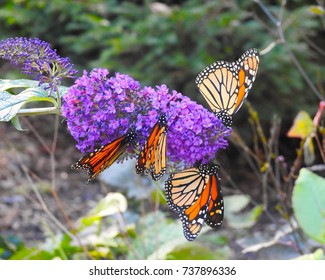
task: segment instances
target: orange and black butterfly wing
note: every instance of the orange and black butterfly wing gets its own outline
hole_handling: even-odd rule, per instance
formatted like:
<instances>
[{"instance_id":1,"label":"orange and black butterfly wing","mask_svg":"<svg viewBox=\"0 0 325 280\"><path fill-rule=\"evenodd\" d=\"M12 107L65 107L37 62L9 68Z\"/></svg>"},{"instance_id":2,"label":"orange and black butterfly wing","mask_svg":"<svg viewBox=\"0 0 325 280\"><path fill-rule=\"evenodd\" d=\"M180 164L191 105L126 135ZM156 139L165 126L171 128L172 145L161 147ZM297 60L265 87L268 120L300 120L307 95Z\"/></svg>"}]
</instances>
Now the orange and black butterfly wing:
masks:
<instances>
[{"instance_id":1,"label":"orange and black butterfly wing","mask_svg":"<svg viewBox=\"0 0 325 280\"><path fill-rule=\"evenodd\" d=\"M158 180L165 174L166 170L166 155L167 135L167 126L163 126L159 134L160 135L158 138L156 147L154 150L154 155L155 153L154 159L152 165L150 169L151 176L154 180Z\"/></svg>"},{"instance_id":2,"label":"orange and black butterfly wing","mask_svg":"<svg viewBox=\"0 0 325 280\"><path fill-rule=\"evenodd\" d=\"M223 221L224 209L224 205L220 181L220 180L217 173L211 175L209 182L207 187L209 187L211 191L210 192L211 199L210 199L207 211L206 224L213 228L215 228L221 225Z\"/></svg>"},{"instance_id":3,"label":"orange and black butterfly wing","mask_svg":"<svg viewBox=\"0 0 325 280\"><path fill-rule=\"evenodd\" d=\"M120 157L122 153L124 153L129 146L131 142L135 139L135 133L132 131L108 144L103 146L95 151L88 154L79 159L75 164L70 167L73 169L87 169L89 177L88 182L92 181L97 175L110 166Z\"/></svg>"},{"instance_id":4,"label":"orange and black butterfly wing","mask_svg":"<svg viewBox=\"0 0 325 280\"><path fill-rule=\"evenodd\" d=\"M248 91L250 90L255 79L258 68L259 56L257 49L248 49L236 62L230 63L223 61L219 61L212 64L201 71L196 78L196 83L200 92L207 102L211 109L223 122L226 126L230 127L232 123L232 115L238 111L247 95Z\"/></svg>"},{"instance_id":5,"label":"orange and black butterfly wing","mask_svg":"<svg viewBox=\"0 0 325 280\"><path fill-rule=\"evenodd\" d=\"M189 207L188 207L182 212L179 215L183 225L183 229L184 235L187 240L191 241L195 239L199 234L207 217L207 213L210 196L210 191L209 186L210 185L206 184L203 189L202 193L198 197L196 201Z\"/></svg>"},{"instance_id":6,"label":"orange and black butterfly wing","mask_svg":"<svg viewBox=\"0 0 325 280\"><path fill-rule=\"evenodd\" d=\"M194 203L205 187L207 179L207 174L200 172L199 168L193 167L176 173L171 174L168 179L165 183L166 199L169 206L172 210L176 212L180 212Z\"/></svg>"},{"instance_id":7,"label":"orange and black butterfly wing","mask_svg":"<svg viewBox=\"0 0 325 280\"><path fill-rule=\"evenodd\" d=\"M190 241L195 239L198 235L203 227L203 223L206 222L209 226L214 228L221 225L223 218L223 201L222 197L220 193L220 181L217 174L218 166L208 166L206 165L202 167L206 170L200 169L201 175L208 173L205 186L195 202L189 207L185 209L183 213L181 213L180 217L183 223L183 229L185 237Z\"/></svg>"},{"instance_id":8,"label":"orange and black butterfly wing","mask_svg":"<svg viewBox=\"0 0 325 280\"><path fill-rule=\"evenodd\" d=\"M166 171L166 157L167 123L166 118L163 113L159 118L157 122L154 126L150 134L139 155L136 166L136 173L144 175L150 174L154 180L159 180L163 176Z\"/></svg>"},{"instance_id":9,"label":"orange and black butterfly wing","mask_svg":"<svg viewBox=\"0 0 325 280\"><path fill-rule=\"evenodd\" d=\"M211 109L213 111L217 113L223 111L224 111L231 116L234 110L234 105L237 98L237 93L236 91L238 83L237 82L238 80L237 73L239 69L237 64L225 62L226 61L219 61L212 64L201 71L198 75L196 79L196 83L200 92L207 102Z\"/></svg>"},{"instance_id":10,"label":"orange and black butterfly wing","mask_svg":"<svg viewBox=\"0 0 325 280\"><path fill-rule=\"evenodd\" d=\"M211 167L205 165L201 165L197 168L191 168L171 175L165 184L167 201L171 209L178 212L183 225L184 236L190 241L194 240L200 232L207 217L211 199L212 185L214 179L212 179L213 175L218 167L217 166Z\"/></svg>"},{"instance_id":11,"label":"orange and black butterfly wing","mask_svg":"<svg viewBox=\"0 0 325 280\"><path fill-rule=\"evenodd\" d=\"M240 108L249 91L252 87L252 85L255 80L259 65L259 54L258 50L254 49L249 49L235 62L239 68L237 76L238 81L237 92L238 97L235 103L233 114L237 112Z\"/></svg>"}]
</instances>

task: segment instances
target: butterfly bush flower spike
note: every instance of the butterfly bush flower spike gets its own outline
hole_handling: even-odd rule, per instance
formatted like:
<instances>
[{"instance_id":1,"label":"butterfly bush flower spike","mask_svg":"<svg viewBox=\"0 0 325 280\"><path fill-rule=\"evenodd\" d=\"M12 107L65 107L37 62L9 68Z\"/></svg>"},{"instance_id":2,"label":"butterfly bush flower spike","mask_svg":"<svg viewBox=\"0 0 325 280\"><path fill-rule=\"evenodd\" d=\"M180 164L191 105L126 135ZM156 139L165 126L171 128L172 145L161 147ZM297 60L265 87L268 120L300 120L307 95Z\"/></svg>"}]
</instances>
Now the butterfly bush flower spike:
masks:
<instances>
[{"instance_id":1,"label":"butterfly bush flower spike","mask_svg":"<svg viewBox=\"0 0 325 280\"><path fill-rule=\"evenodd\" d=\"M134 117L130 111L136 104L131 105L134 96L140 88L140 84L126 75L117 74L113 77L108 78L109 72L105 69L95 69L88 74L85 70L83 76L76 80L75 85L69 88L68 93L63 97L62 112L63 116L66 117L68 128L77 142L77 147L82 153L94 151L96 144L105 145L118 138L128 132L131 128Z\"/></svg>"},{"instance_id":2,"label":"butterfly bush flower spike","mask_svg":"<svg viewBox=\"0 0 325 280\"><path fill-rule=\"evenodd\" d=\"M165 84L155 87L141 87L139 82L127 75L118 73L109 77L109 72L105 69L95 69L88 73L84 71L83 76L78 79L63 98L62 111L63 116L66 117L69 130L77 142L77 148L82 152L92 152L99 145L105 145L126 134L133 128L140 148L144 145L152 129L162 114L166 115L167 125L167 151L168 163L175 166L180 164L184 167L191 166L198 161L204 163L208 162L215 157L215 153L220 149L226 148L228 144L226 138L230 135L231 129L225 127L215 115L187 97L178 92L169 90ZM130 146L128 150L128 155L135 158L138 154L138 147Z\"/></svg>"},{"instance_id":3,"label":"butterfly bush flower spike","mask_svg":"<svg viewBox=\"0 0 325 280\"><path fill-rule=\"evenodd\" d=\"M15 38L10 38L0 41L0 58L8 60L13 64L21 67L22 73L36 77L40 84L47 83L49 84L46 89L50 88L55 89L61 82L62 78L74 78L77 72L73 67L75 67L70 62L69 58L63 58L59 56L55 50L51 49L50 44L37 38L30 38L19 37Z\"/></svg>"}]
</instances>

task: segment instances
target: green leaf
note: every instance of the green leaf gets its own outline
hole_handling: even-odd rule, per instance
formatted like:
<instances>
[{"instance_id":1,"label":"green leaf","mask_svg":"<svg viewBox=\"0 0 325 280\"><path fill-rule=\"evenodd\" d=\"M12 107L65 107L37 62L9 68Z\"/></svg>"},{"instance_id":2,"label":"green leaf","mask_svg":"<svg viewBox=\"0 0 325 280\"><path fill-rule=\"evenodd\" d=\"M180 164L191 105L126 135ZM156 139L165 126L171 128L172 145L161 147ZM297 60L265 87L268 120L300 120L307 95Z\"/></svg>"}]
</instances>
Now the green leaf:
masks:
<instances>
[{"instance_id":1,"label":"green leaf","mask_svg":"<svg viewBox=\"0 0 325 280\"><path fill-rule=\"evenodd\" d=\"M236 213L242 210L249 204L250 200L248 196L244 195L231 195L233 196L228 196L224 197L224 202L226 206L227 212L231 212Z\"/></svg>"},{"instance_id":2,"label":"green leaf","mask_svg":"<svg viewBox=\"0 0 325 280\"><path fill-rule=\"evenodd\" d=\"M48 260L53 259L53 255L47 251L41 250L38 248L33 248L35 247L30 248L26 248L24 247L19 250L14 254L10 257L10 260Z\"/></svg>"},{"instance_id":3,"label":"green leaf","mask_svg":"<svg viewBox=\"0 0 325 280\"><path fill-rule=\"evenodd\" d=\"M7 91L8 89L19 88L34 88L38 87L39 83L38 81L25 79L12 80L6 79L0 79L0 91Z\"/></svg>"},{"instance_id":4,"label":"green leaf","mask_svg":"<svg viewBox=\"0 0 325 280\"><path fill-rule=\"evenodd\" d=\"M325 260L325 257L324 250L319 248L320 249L318 249L314 252L310 254L303 255L299 257L295 258L298 260Z\"/></svg>"},{"instance_id":5,"label":"green leaf","mask_svg":"<svg viewBox=\"0 0 325 280\"><path fill-rule=\"evenodd\" d=\"M25 247L25 246L22 241L19 237L14 235L10 235L6 237L3 237L1 234L0 237L0 245L1 251L0 256L0 260L3 259L8 259L19 250Z\"/></svg>"},{"instance_id":6,"label":"green leaf","mask_svg":"<svg viewBox=\"0 0 325 280\"><path fill-rule=\"evenodd\" d=\"M139 223L137 223L136 228L137 235L132 245L133 250L129 252L128 259L140 258L143 259L165 259L167 253L174 249L178 245L183 244L187 242L183 235L183 232L181 224L179 221L175 222L175 221L170 222L165 216L165 213L160 211L156 211L145 216L140 219ZM136 251L135 255L133 251Z\"/></svg>"},{"instance_id":7,"label":"green leaf","mask_svg":"<svg viewBox=\"0 0 325 280\"><path fill-rule=\"evenodd\" d=\"M250 201L249 197L245 195L233 195L224 197L224 201L226 212L225 210L226 221L227 219L227 224L233 228L237 228L240 229L244 228L248 228L254 225L263 211L262 205L257 205L252 209L248 211L243 208L247 207Z\"/></svg>"},{"instance_id":8,"label":"green leaf","mask_svg":"<svg viewBox=\"0 0 325 280\"><path fill-rule=\"evenodd\" d=\"M62 98L68 91L69 89L69 87L61 86L59 86L58 89L59 96ZM56 93L54 92L52 92L51 95L53 98L56 98Z\"/></svg>"},{"instance_id":9,"label":"green leaf","mask_svg":"<svg viewBox=\"0 0 325 280\"><path fill-rule=\"evenodd\" d=\"M314 147L313 138L311 137L307 137L303 146L304 163L305 161L306 165L310 165L314 162L315 158L315 151Z\"/></svg>"},{"instance_id":10,"label":"green leaf","mask_svg":"<svg viewBox=\"0 0 325 280\"><path fill-rule=\"evenodd\" d=\"M57 108L57 93L53 91L49 90L45 90L47 84L42 84L40 87L38 81L23 79L17 80L0 80L0 121L9 121L14 118L24 105L30 102L40 102L44 101L52 103ZM61 86L57 88L60 98L67 93L68 87ZM41 111L44 113L44 108L33 108L36 110L31 113L39 114ZM15 119L13 124L18 130L22 129L19 124ZM17 93L20 89L21 91Z\"/></svg>"},{"instance_id":11,"label":"green leaf","mask_svg":"<svg viewBox=\"0 0 325 280\"><path fill-rule=\"evenodd\" d=\"M30 102L47 101L52 103L56 106L56 101L51 97L47 97L47 93L39 87L35 88L29 88L16 95L10 94L5 91L0 91L0 121L10 121L19 111L26 103Z\"/></svg>"},{"instance_id":12,"label":"green leaf","mask_svg":"<svg viewBox=\"0 0 325 280\"><path fill-rule=\"evenodd\" d=\"M311 12L318 15L324 15L325 12L324 11L323 7L319 6L311 6L309 10L311 11L309 12Z\"/></svg>"},{"instance_id":13,"label":"green leaf","mask_svg":"<svg viewBox=\"0 0 325 280\"><path fill-rule=\"evenodd\" d=\"M252 227L257 221L259 217L263 211L263 207L262 205L258 205L253 208L253 209L249 211L245 211L244 213L236 213L238 214L231 213L227 215L227 223L230 227L239 229L248 228Z\"/></svg>"},{"instance_id":14,"label":"green leaf","mask_svg":"<svg viewBox=\"0 0 325 280\"><path fill-rule=\"evenodd\" d=\"M81 219L81 224L85 226L88 226L101 219L104 217L113 215L118 213L122 213L126 211L127 207L127 201L125 197L125 196L120 193L116 193L112 192L113 193L110 193L103 199L97 204L97 206L90 211L89 214Z\"/></svg>"},{"instance_id":15,"label":"green leaf","mask_svg":"<svg viewBox=\"0 0 325 280\"><path fill-rule=\"evenodd\" d=\"M215 250L211 248L208 248L202 244L191 242L193 243L188 243L181 245L175 247L172 251L167 254L166 259L169 260L213 260L228 259L230 252L229 248L225 247L222 249Z\"/></svg>"},{"instance_id":16,"label":"green leaf","mask_svg":"<svg viewBox=\"0 0 325 280\"><path fill-rule=\"evenodd\" d=\"M21 126L18 116L14 116L11 120L11 122L15 128L19 131L26 131L26 129L23 129Z\"/></svg>"},{"instance_id":17,"label":"green leaf","mask_svg":"<svg viewBox=\"0 0 325 280\"><path fill-rule=\"evenodd\" d=\"M296 117L292 126L289 131L288 130L287 136L293 138L298 138L305 139L313 134L316 128L314 124L313 125L313 121L307 112L303 111L300 111Z\"/></svg>"},{"instance_id":18,"label":"green leaf","mask_svg":"<svg viewBox=\"0 0 325 280\"><path fill-rule=\"evenodd\" d=\"M127 201L124 195L120 193L116 192L111 192L103 199L99 202L95 208L90 211L89 215L92 216L103 217L113 215L117 213L122 213L126 211L127 207Z\"/></svg>"},{"instance_id":19,"label":"green leaf","mask_svg":"<svg viewBox=\"0 0 325 280\"><path fill-rule=\"evenodd\" d=\"M292 202L295 216L300 226L305 233L312 238L317 241L324 245L325 241L325 179L304 168L302 168L296 181L293 192L292 198Z\"/></svg>"},{"instance_id":20,"label":"green leaf","mask_svg":"<svg viewBox=\"0 0 325 280\"><path fill-rule=\"evenodd\" d=\"M10 79L0 79L0 92L3 91L8 91L9 89L26 88L36 88L44 93L44 96L56 98L56 93L52 91L47 91L43 90L49 85L45 83L40 86L38 81L26 79L8 80ZM64 86L60 86L59 85L58 90L60 97L64 96L67 92L69 88Z\"/></svg>"}]
</instances>

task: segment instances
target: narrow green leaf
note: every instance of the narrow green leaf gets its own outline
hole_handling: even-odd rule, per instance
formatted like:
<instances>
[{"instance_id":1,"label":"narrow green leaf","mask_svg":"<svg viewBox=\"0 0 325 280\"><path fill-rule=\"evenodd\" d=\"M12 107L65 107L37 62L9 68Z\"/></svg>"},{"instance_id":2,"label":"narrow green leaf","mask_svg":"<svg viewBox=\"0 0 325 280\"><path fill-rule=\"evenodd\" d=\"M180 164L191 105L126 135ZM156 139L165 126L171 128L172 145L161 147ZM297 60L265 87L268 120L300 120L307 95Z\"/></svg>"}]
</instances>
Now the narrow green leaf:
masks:
<instances>
[{"instance_id":1,"label":"narrow green leaf","mask_svg":"<svg viewBox=\"0 0 325 280\"><path fill-rule=\"evenodd\" d=\"M11 120L11 122L15 128L19 131L26 131L26 129L23 129L21 126L18 116L14 116Z\"/></svg>"},{"instance_id":2,"label":"narrow green leaf","mask_svg":"<svg viewBox=\"0 0 325 280\"><path fill-rule=\"evenodd\" d=\"M315 151L314 147L313 138L311 137L307 137L303 146L304 156L304 163L305 161L306 165L310 165L314 162L315 158Z\"/></svg>"},{"instance_id":3,"label":"narrow green leaf","mask_svg":"<svg viewBox=\"0 0 325 280\"><path fill-rule=\"evenodd\" d=\"M302 168L296 181L293 192L292 198L292 202L295 216L300 226L305 233L312 238L317 241L324 245L325 241L325 179L304 168Z\"/></svg>"}]
</instances>

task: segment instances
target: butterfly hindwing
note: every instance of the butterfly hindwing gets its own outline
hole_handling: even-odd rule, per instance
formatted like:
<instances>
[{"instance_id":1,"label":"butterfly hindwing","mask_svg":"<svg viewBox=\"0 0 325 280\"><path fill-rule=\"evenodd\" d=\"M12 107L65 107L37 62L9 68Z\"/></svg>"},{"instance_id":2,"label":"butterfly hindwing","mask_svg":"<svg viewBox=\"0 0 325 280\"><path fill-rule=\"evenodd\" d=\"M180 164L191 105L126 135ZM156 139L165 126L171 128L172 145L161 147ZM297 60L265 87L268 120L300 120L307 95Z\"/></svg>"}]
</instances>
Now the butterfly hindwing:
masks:
<instances>
[{"instance_id":1,"label":"butterfly hindwing","mask_svg":"<svg viewBox=\"0 0 325 280\"><path fill-rule=\"evenodd\" d=\"M205 221L210 227L216 227L221 224L223 215L223 201L221 195L219 180L217 173L218 168L217 166L201 165L200 166L191 168L172 174L165 183L167 201L170 208L178 213L183 225L184 236L190 241L194 240L198 235L202 228Z\"/></svg>"},{"instance_id":2,"label":"butterfly hindwing","mask_svg":"<svg viewBox=\"0 0 325 280\"><path fill-rule=\"evenodd\" d=\"M213 228L215 228L221 225L223 221L224 209L224 205L221 187L220 186L220 180L217 173L214 174L212 174L208 183L211 190L210 196L211 196L208 207L206 221L205 219L206 224Z\"/></svg>"}]
</instances>

